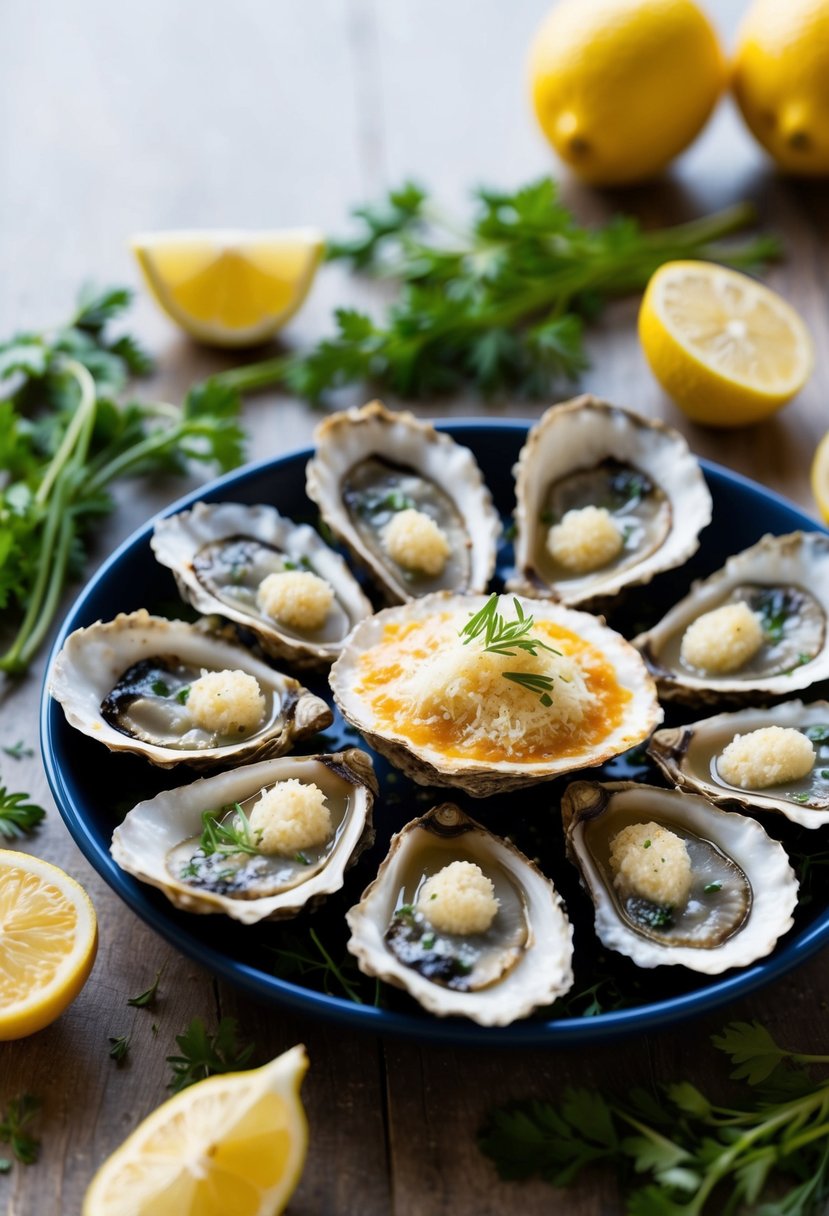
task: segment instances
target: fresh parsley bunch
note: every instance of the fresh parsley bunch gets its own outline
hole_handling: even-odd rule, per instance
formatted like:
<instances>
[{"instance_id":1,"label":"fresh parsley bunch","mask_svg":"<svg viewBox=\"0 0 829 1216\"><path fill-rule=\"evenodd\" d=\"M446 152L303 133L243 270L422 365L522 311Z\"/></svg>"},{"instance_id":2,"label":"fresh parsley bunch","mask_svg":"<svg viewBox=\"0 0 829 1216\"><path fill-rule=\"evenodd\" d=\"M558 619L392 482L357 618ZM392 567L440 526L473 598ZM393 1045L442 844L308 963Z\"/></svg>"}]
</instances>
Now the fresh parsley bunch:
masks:
<instances>
[{"instance_id":1,"label":"fresh parsley bunch","mask_svg":"<svg viewBox=\"0 0 829 1216\"><path fill-rule=\"evenodd\" d=\"M754 222L754 210L748 203L675 227L645 233L634 219L622 216L599 228L583 228L560 199L556 182L546 177L509 192L483 188L474 192L471 218L463 224L442 215L424 189L409 181L377 203L356 207L357 233L349 239L329 242L327 257L394 284L393 300L382 318L349 307L335 310L336 332L306 353L272 360L219 377L243 390L277 382L315 403L345 385L366 382L409 398L471 389L485 396L506 392L531 397L544 395L564 379L575 379L587 365L582 330L608 299L641 290L660 264L678 258L703 258L754 269L779 252L778 240L766 235L738 245L722 239Z\"/></svg>"},{"instance_id":2,"label":"fresh parsley bunch","mask_svg":"<svg viewBox=\"0 0 829 1216\"><path fill-rule=\"evenodd\" d=\"M0 653L0 670L18 674L26 669L46 636L68 579L81 575L86 557L85 539L100 518L114 508L109 486L124 476L184 472L193 460L228 470L241 462L243 438L238 422L239 398L232 389L219 385L199 385L190 391L181 407L163 403L115 402L129 377L149 370L150 360L130 334L112 337L109 330L130 302L129 290L82 291L75 313L66 325L45 333L25 333L0 346L0 620L15 634L5 653Z\"/></svg>"},{"instance_id":3,"label":"fresh parsley bunch","mask_svg":"<svg viewBox=\"0 0 829 1216\"><path fill-rule=\"evenodd\" d=\"M757 1023L734 1023L712 1042L737 1065L731 1076L752 1087L734 1107L715 1104L689 1081L667 1085L659 1096L639 1088L625 1101L607 1098L595 1090L569 1089L557 1105L543 1101L525 1102L493 1111L480 1136L480 1145L504 1179L523 1179L536 1175L557 1186L568 1186L581 1171L603 1161L619 1170L629 1216L730 1216L750 1212L760 1216L810 1216L824 1211L829 1197L829 1081L816 1082L808 1066L829 1063L829 1057L795 1052L779 1047L766 1029ZM782 1197L764 1199L768 1194L780 1196L783 1182L790 1186Z\"/></svg>"}]
</instances>

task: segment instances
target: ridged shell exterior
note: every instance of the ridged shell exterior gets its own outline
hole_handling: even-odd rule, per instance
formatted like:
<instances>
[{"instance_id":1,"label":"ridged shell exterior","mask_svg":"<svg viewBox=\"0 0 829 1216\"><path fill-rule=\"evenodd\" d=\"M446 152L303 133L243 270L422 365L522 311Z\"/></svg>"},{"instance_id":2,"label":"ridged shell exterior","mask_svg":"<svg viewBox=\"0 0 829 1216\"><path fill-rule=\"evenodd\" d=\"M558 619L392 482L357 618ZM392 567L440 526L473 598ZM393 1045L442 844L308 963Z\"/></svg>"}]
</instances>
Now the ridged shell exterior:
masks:
<instances>
[{"instance_id":1,"label":"ridged shell exterior","mask_svg":"<svg viewBox=\"0 0 829 1216\"><path fill-rule=\"evenodd\" d=\"M515 539L514 544L516 574L509 587L534 597L549 595L571 605L616 595L623 587L648 583L659 573L683 564L699 549L698 535L712 518L712 500L698 463L681 434L657 420L650 420L587 394L549 408L529 433L514 470L516 481ZM550 485L576 470L593 468L609 457L629 464L650 477L667 498L671 515L669 532L658 549L624 566L590 572L550 586L536 568L533 559L545 496Z\"/></svg>"},{"instance_id":2,"label":"ridged shell exterior","mask_svg":"<svg viewBox=\"0 0 829 1216\"><path fill-rule=\"evenodd\" d=\"M252 655L249 651L187 622L155 617L143 609L130 614L121 614L110 622L99 622L71 634L54 662L49 678L49 692L61 704L70 725L114 751L134 753L165 769L184 763L196 768L217 768L289 752L294 742L329 726L334 717L328 705L289 676L285 676ZM284 699L284 711L267 729L234 745L196 750L173 749L151 744L124 734L109 724L101 714L101 702L126 670L140 660L173 653L182 661L213 670L239 669L256 677L259 683Z\"/></svg>"},{"instance_id":3,"label":"ridged shell exterior","mask_svg":"<svg viewBox=\"0 0 829 1216\"><path fill-rule=\"evenodd\" d=\"M661 655L664 645L673 635L683 633L693 620L720 605L732 588L745 583L790 586L807 590L822 607L825 623L829 623L829 536L821 533L796 532L782 536L767 535L751 547L729 558L723 568L705 579L694 583L688 595L676 604L657 625L635 638L633 643L642 653L656 680L661 698L705 707L733 703L754 703L788 695L829 677L829 629L824 628L823 648L812 660L784 674L761 678L741 679L738 672L723 676L707 675L698 677L666 667Z\"/></svg>"},{"instance_id":4,"label":"ridged shell exterior","mask_svg":"<svg viewBox=\"0 0 829 1216\"><path fill-rule=\"evenodd\" d=\"M351 933L347 949L357 957L361 972L406 990L428 1011L439 1016L463 1016L485 1026L507 1025L564 995L572 985L572 930L564 906L551 881L513 845L495 836L451 803L444 803L411 822L392 838L390 849L375 878L346 917ZM487 988L469 992L455 991L432 981L399 960L383 940L391 922L405 871L419 846L434 836L458 837L463 857L476 861L486 873L487 859L493 857L524 893L531 935L522 958L500 981Z\"/></svg>"},{"instance_id":5,"label":"ridged shell exterior","mask_svg":"<svg viewBox=\"0 0 829 1216\"><path fill-rule=\"evenodd\" d=\"M502 526L472 451L408 412L392 412L375 400L364 407L330 415L315 430L316 454L307 466L306 487L309 497L316 502L325 521L375 580L390 603L402 603L413 599L411 589L377 558L353 526L343 502L342 485L345 475L359 462L373 455L411 468L439 487L454 503L467 528L470 563L470 585L455 589L459 591L484 591L494 571L497 541Z\"/></svg>"},{"instance_id":6,"label":"ridged shell exterior","mask_svg":"<svg viewBox=\"0 0 829 1216\"><path fill-rule=\"evenodd\" d=\"M712 975L748 964L771 953L780 937L792 927L799 886L783 846L769 837L757 820L717 809L705 797L631 782L606 783L575 782L568 787L562 799L562 816L568 855L580 871L582 883L594 904L596 934L606 947L628 956L641 968L680 964L694 971ZM732 936L714 949L662 945L635 932L622 921L584 839L584 823L600 816L611 816L623 805L634 805L644 821L655 817L669 826L673 823L717 845L746 875L752 890L752 903L746 923Z\"/></svg>"},{"instance_id":7,"label":"ridged shell exterior","mask_svg":"<svg viewBox=\"0 0 829 1216\"><path fill-rule=\"evenodd\" d=\"M220 913L245 924L292 917L343 887L344 872L373 841L371 811L377 788L370 757L355 748L339 754L278 758L240 767L162 793L135 806L115 830L111 847L112 856L121 868L162 891L175 906L189 912L203 914ZM165 862L170 850L201 833L203 811L245 800L280 781L293 778L311 781L316 764L323 764L355 789L344 828L325 865L304 882L280 893L254 899L233 898L219 893L199 889L174 878Z\"/></svg>"},{"instance_id":8,"label":"ridged shell exterior","mask_svg":"<svg viewBox=\"0 0 829 1216\"><path fill-rule=\"evenodd\" d=\"M237 537L252 539L273 547L298 563L307 557L316 573L331 585L339 603L349 618L349 628L374 610L342 558L327 546L311 526L292 523L271 506L229 503L215 504L198 503L191 509L162 519L156 524L151 544L157 560L172 570L182 598L203 613L220 615L252 631L268 655L291 662L296 667L330 665L341 650L344 638L337 642L319 645L280 630L278 622L269 623L214 595L199 579L194 568L194 560L199 551L209 543Z\"/></svg>"},{"instance_id":9,"label":"ridged shell exterior","mask_svg":"<svg viewBox=\"0 0 829 1216\"><path fill-rule=\"evenodd\" d=\"M527 787L582 768L597 765L641 743L662 720L655 687L639 655L625 639L605 625L603 619L548 601L521 600L525 613L539 620L548 620L573 631L597 648L614 667L618 680L632 693L627 716L605 741L576 756L562 757L553 755L532 763L456 759L443 755L437 747L417 747L402 734L381 731L372 716L371 706L355 692L361 655L381 640L386 625L422 619L444 612L457 612L459 628L487 602L485 596L456 596L440 592L395 608L384 609L357 625L330 674L330 685L341 714L362 733L368 744L419 784L456 787L478 798Z\"/></svg>"},{"instance_id":10,"label":"ridged shell exterior","mask_svg":"<svg viewBox=\"0 0 829 1216\"><path fill-rule=\"evenodd\" d=\"M751 815L755 810L776 812L805 828L819 828L829 824L829 808L814 808L776 797L770 790L740 790L716 782L710 772L703 773L690 766L689 751L693 740L706 737L721 750L734 736L770 726L800 728L808 725L829 723L829 701L817 701L805 706L799 699L766 709L750 708L732 713L724 713L681 726L655 732L648 747L648 752L674 786L703 795L716 805L726 808L739 808Z\"/></svg>"}]
</instances>

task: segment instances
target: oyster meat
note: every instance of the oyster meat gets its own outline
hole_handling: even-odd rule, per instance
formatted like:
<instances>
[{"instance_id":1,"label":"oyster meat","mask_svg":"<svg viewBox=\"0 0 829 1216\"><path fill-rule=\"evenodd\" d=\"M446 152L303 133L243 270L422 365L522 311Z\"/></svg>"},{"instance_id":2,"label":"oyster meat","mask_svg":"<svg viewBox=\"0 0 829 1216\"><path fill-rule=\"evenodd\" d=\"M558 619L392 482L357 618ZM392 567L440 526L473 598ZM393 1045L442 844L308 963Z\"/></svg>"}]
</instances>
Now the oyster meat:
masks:
<instances>
[{"instance_id":1,"label":"oyster meat","mask_svg":"<svg viewBox=\"0 0 829 1216\"><path fill-rule=\"evenodd\" d=\"M49 691L62 706L69 724L114 751L133 752L166 769L180 763L202 768L238 764L242 761L283 754L297 741L329 726L333 717L328 705L292 678L280 673L241 647L199 626L152 616L144 609L73 632L58 655L49 677ZM229 694L210 680L211 673L228 673L243 686L244 705L221 708Z\"/></svg>"},{"instance_id":2,"label":"oyster meat","mask_svg":"<svg viewBox=\"0 0 829 1216\"><path fill-rule=\"evenodd\" d=\"M751 702L790 694L829 677L829 642L827 638L827 616L829 612L829 535L798 532L782 536L767 535L753 546L729 558L724 568L692 586L692 590L658 624L633 640L655 676L661 697L706 706L724 701Z\"/></svg>"},{"instance_id":3,"label":"oyster meat","mask_svg":"<svg viewBox=\"0 0 829 1216\"><path fill-rule=\"evenodd\" d=\"M586 395L548 409L529 433L516 465L515 556L516 575L509 587L531 596L552 596L569 605L614 595L626 586L647 583L658 573L684 563L698 548L698 534L711 520L712 500L698 463L680 434L663 424Z\"/></svg>"},{"instance_id":4,"label":"oyster meat","mask_svg":"<svg viewBox=\"0 0 829 1216\"><path fill-rule=\"evenodd\" d=\"M485 589L494 569L496 544L502 526L472 452L407 412L393 413L376 401L365 406L329 416L315 431L316 453L307 466L307 494L317 504L325 521L366 569L391 603L401 603L437 590L473 591Z\"/></svg>"},{"instance_id":5,"label":"oyster meat","mask_svg":"<svg viewBox=\"0 0 829 1216\"><path fill-rule=\"evenodd\" d=\"M113 834L111 854L121 868L161 890L175 906L194 913L222 913L245 924L290 917L342 888L344 872L373 841L371 810L377 790L370 757L353 748L340 754L278 758L240 767L157 795L133 808ZM309 788L328 813L327 836L311 847L268 849L251 823L262 795L271 795L278 811L280 797L291 798L298 787Z\"/></svg>"},{"instance_id":6,"label":"oyster meat","mask_svg":"<svg viewBox=\"0 0 829 1216\"><path fill-rule=\"evenodd\" d=\"M655 731L647 750L668 778L678 787L698 792L722 807L743 807L749 813L759 809L778 813L803 827L816 828L829 824L829 702L817 701L807 705L798 699L764 709L754 708L714 716L679 727ZM723 753L737 738L745 740L747 759L739 769L722 761ZM749 735L758 741L763 750L755 762L751 762ZM809 749L788 732L799 732L812 747L812 759L809 768ZM806 754L805 764L798 761L804 750ZM765 738L753 734L758 731L764 732Z\"/></svg>"},{"instance_id":7,"label":"oyster meat","mask_svg":"<svg viewBox=\"0 0 829 1216\"><path fill-rule=\"evenodd\" d=\"M311 526L294 524L268 505L249 506L233 503L212 504L198 503L192 509L164 518L155 525L152 546L157 560L172 570L181 596L202 613L217 613L254 632L268 655L290 661L296 666L319 666L331 664L355 622L372 613L372 606L342 558L328 547Z\"/></svg>"},{"instance_id":8,"label":"oyster meat","mask_svg":"<svg viewBox=\"0 0 829 1216\"><path fill-rule=\"evenodd\" d=\"M757 820L717 809L705 797L628 782L601 784L576 781L567 788L561 803L568 855L581 872L582 882L594 904L596 933L605 946L626 955L639 966L680 965L705 974L718 974L732 967L744 966L770 953L780 937L792 927L798 884L783 847L768 836Z\"/></svg>"},{"instance_id":9,"label":"oyster meat","mask_svg":"<svg viewBox=\"0 0 829 1216\"><path fill-rule=\"evenodd\" d=\"M493 835L452 804L445 803L405 826L392 840L389 853L359 903L346 914L351 936L347 948L357 957L361 971L407 990L425 1009L440 1016L461 1015L484 1025L506 1025L565 994L572 984L572 930L559 896L551 882L513 845ZM480 919L480 888L488 889L489 911ZM477 885L470 895L462 889L471 874ZM461 880L450 872L461 866Z\"/></svg>"},{"instance_id":10,"label":"oyster meat","mask_svg":"<svg viewBox=\"0 0 829 1216\"><path fill-rule=\"evenodd\" d=\"M604 761L642 742L662 719L653 684L636 650L598 618L552 602L437 594L377 613L359 624L330 672L330 683L342 715L362 732L368 743L420 784L456 786L477 797L522 787ZM495 651L485 648L486 637L469 638L467 631L473 616L501 607L512 612L517 601L525 624L531 619L532 649L508 644Z\"/></svg>"}]
</instances>

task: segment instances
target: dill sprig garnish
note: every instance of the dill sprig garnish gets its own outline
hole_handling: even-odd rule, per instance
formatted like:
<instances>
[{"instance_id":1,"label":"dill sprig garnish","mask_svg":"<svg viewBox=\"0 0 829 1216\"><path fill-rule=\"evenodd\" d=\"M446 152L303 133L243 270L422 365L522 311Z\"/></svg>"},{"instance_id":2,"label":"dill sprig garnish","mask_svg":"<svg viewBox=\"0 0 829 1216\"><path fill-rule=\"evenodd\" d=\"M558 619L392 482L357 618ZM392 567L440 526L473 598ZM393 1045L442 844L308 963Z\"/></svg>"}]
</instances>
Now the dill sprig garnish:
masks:
<instances>
[{"instance_id":1,"label":"dill sprig garnish","mask_svg":"<svg viewBox=\"0 0 829 1216\"><path fill-rule=\"evenodd\" d=\"M207 811L202 814L203 830L200 839L199 848L206 858L217 853L225 855L244 854L255 855L259 853L259 844L262 833L255 833L240 804L236 802L228 805L217 811ZM235 818L226 823L220 822L219 817L227 814L235 811Z\"/></svg>"},{"instance_id":2,"label":"dill sprig garnish","mask_svg":"<svg viewBox=\"0 0 829 1216\"><path fill-rule=\"evenodd\" d=\"M482 638L484 651L512 657L522 650L536 658L539 648L560 656L561 652L535 637L529 636L534 624L534 616L526 614L519 600L513 596L513 602L516 618L508 621L498 610L499 595L494 592L483 607L473 615L459 633L464 645ZM505 671L503 677L533 693L537 694L542 705L548 708L553 703L550 694L554 685L554 678L545 674Z\"/></svg>"}]
</instances>

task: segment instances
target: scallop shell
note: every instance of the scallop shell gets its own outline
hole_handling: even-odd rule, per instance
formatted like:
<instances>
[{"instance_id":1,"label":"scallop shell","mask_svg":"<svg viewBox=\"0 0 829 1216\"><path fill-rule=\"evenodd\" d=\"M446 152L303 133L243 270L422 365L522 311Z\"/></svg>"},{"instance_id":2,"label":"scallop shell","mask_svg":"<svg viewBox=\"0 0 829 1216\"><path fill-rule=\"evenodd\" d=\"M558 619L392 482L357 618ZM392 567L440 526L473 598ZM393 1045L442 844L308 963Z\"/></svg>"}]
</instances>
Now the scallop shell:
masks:
<instances>
[{"instance_id":1,"label":"scallop shell","mask_svg":"<svg viewBox=\"0 0 829 1216\"><path fill-rule=\"evenodd\" d=\"M647 751L669 779L678 787L701 794L719 806L743 808L749 813L759 810L776 812L805 828L819 828L829 824L829 783L820 777L821 770L829 772L829 701L819 701L806 705L799 699L766 709L750 708L732 713L725 713L674 728L655 731ZM745 789L729 785L719 774L716 761L721 751L738 734L744 734L768 726L801 729L826 727L826 741L816 741L818 752L813 772L803 780L761 789ZM813 795L806 804L803 799L807 791ZM792 798L792 793L801 795L801 801Z\"/></svg>"},{"instance_id":2,"label":"scallop shell","mask_svg":"<svg viewBox=\"0 0 829 1216\"><path fill-rule=\"evenodd\" d=\"M501 531L500 521L472 452L408 412L390 412L377 400L361 408L330 415L315 429L316 453L307 466L307 494L317 504L325 521L375 580L390 603L401 603L437 590L472 591L485 589L495 567L496 543ZM383 552L378 531L362 525L343 497L348 478L368 477L360 492L382 473L382 466L388 466L389 486L404 484L408 475L417 505L426 507L454 543L448 564L441 576L406 579L403 570Z\"/></svg>"},{"instance_id":3,"label":"scallop shell","mask_svg":"<svg viewBox=\"0 0 829 1216\"><path fill-rule=\"evenodd\" d=\"M656 574L683 564L699 547L698 533L711 521L712 501L698 462L679 433L659 421L650 420L586 394L548 409L529 433L516 465L515 556L516 575L509 587L531 596L550 595L569 605L616 595L623 587L650 582ZM612 516L628 537L617 559L598 569L580 575L556 567L545 546L554 486L560 486L560 508L604 505L595 499L596 486L587 479L590 470L600 471L604 461L636 475L646 475L654 490L632 503L624 501L611 508Z\"/></svg>"},{"instance_id":4,"label":"scallop shell","mask_svg":"<svg viewBox=\"0 0 829 1216\"><path fill-rule=\"evenodd\" d=\"M407 990L425 1009L439 1016L462 1015L482 1025L506 1025L561 997L572 985L572 930L560 896L542 872L510 843L495 836L448 802L411 822L393 837L388 855L358 904L346 913L351 935L347 949L357 957L361 972ZM510 963L500 978L484 987L462 992L431 979L402 961L390 948L385 938L402 896L423 877L454 860L473 861L497 884L507 884L522 906L527 929L525 943L510 956Z\"/></svg>"},{"instance_id":5,"label":"scallop shell","mask_svg":"<svg viewBox=\"0 0 829 1216\"><path fill-rule=\"evenodd\" d=\"M328 705L292 678L282 674L255 657L249 651L199 627L181 621L155 617L144 610L120 615L110 622L99 622L71 634L54 662L49 679L49 691L62 706L69 724L113 751L139 754L162 769L185 763L197 768L219 767L286 753L297 741L329 726L334 718ZM238 743L199 749L179 749L148 743L114 728L102 714L102 703L126 671L140 660L171 655L183 663L208 670L241 670L253 676L273 700L275 711L268 723Z\"/></svg>"},{"instance_id":6,"label":"scallop shell","mask_svg":"<svg viewBox=\"0 0 829 1216\"><path fill-rule=\"evenodd\" d=\"M344 640L355 623L372 612L372 606L342 558L327 546L310 525L298 525L280 515L275 508L265 505L248 506L234 503L211 504L197 503L193 508L162 519L155 526L151 545L158 561L172 570L181 596L203 614L217 613L255 633L267 655L290 662L297 667L330 665L341 650ZM258 611L254 602L250 604L206 584L196 568L197 559L208 545L229 541L254 541L266 551L275 550L275 556L288 558L294 565L309 567L334 589L335 605L324 628L312 634L293 631Z\"/></svg>"},{"instance_id":7,"label":"scallop shell","mask_svg":"<svg viewBox=\"0 0 829 1216\"><path fill-rule=\"evenodd\" d=\"M204 914L221 913L245 924L292 917L308 907L312 907L343 886L344 873L373 841L371 810L377 790L370 757L355 748L342 753L273 759L233 769L163 793L134 807L115 830L110 851L120 868L162 891L175 906L189 912ZM314 868L306 878L272 895L241 898L188 884L171 870L170 857L183 843L201 835L203 812L234 803L243 803L279 781L291 779L317 783L333 802L342 797L346 808L332 849L321 866Z\"/></svg>"},{"instance_id":8,"label":"scallop shell","mask_svg":"<svg viewBox=\"0 0 829 1216\"><path fill-rule=\"evenodd\" d=\"M561 802L568 855L581 873L582 883L595 905L595 931L604 945L631 958L639 966L681 965L698 972L714 975L733 967L745 966L771 953L779 939L793 926L792 914L797 904L798 884L782 845L770 838L756 819L719 810L703 797L630 782L599 784L578 781L567 788ZM600 822L609 830L613 820L621 827L630 822L648 822L652 819L666 827L715 846L747 878L750 898L744 921L731 935L713 947L663 944L635 929L621 917L608 871L598 863L588 837Z\"/></svg>"},{"instance_id":9,"label":"scallop shell","mask_svg":"<svg viewBox=\"0 0 829 1216\"><path fill-rule=\"evenodd\" d=\"M786 696L829 677L829 637L826 630L829 613L829 535L797 532L783 536L767 535L751 547L729 558L724 567L704 580L694 583L689 594L673 607L659 623L633 640L656 678L661 698L702 706L716 705L725 702L748 703ZM801 652L807 648L802 631L806 617L801 615L795 628L787 629L778 647L785 670L758 671L754 659L744 666L744 670L724 675L696 673L681 662L679 651L682 636L692 621L734 599L745 599L747 594L781 588L796 593L808 609L810 622L809 647L814 651L808 661L801 661ZM757 662L773 661L777 650L769 644L762 647Z\"/></svg>"},{"instance_id":10,"label":"scallop shell","mask_svg":"<svg viewBox=\"0 0 829 1216\"><path fill-rule=\"evenodd\" d=\"M330 685L342 715L361 732L368 743L419 784L458 787L477 797L529 786L584 767L599 764L644 741L663 716L656 700L655 688L640 657L630 644L591 614L576 611L550 601L521 600L525 614L571 631L600 653L613 668L617 682L631 694L621 720L602 737L576 754L549 754L535 761L488 760L447 755L436 742L415 743L406 732L408 719L402 715L392 728L378 722L369 697L358 689L365 669L364 655L381 642L388 627L403 627L448 614L457 618L457 633L487 601L487 597L437 594L381 611L357 625L330 674Z\"/></svg>"}]
</instances>

